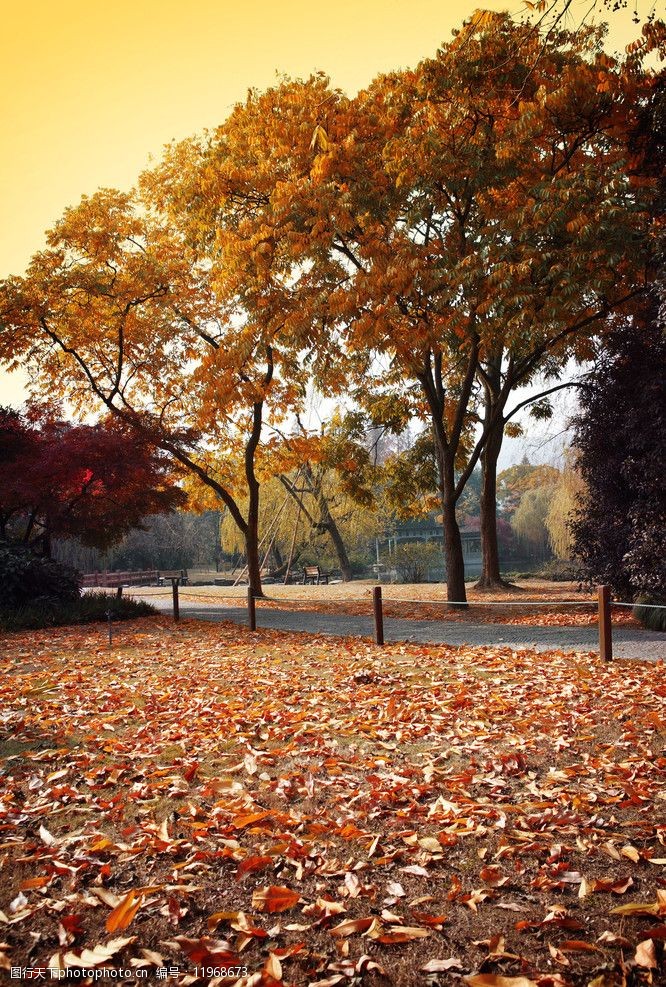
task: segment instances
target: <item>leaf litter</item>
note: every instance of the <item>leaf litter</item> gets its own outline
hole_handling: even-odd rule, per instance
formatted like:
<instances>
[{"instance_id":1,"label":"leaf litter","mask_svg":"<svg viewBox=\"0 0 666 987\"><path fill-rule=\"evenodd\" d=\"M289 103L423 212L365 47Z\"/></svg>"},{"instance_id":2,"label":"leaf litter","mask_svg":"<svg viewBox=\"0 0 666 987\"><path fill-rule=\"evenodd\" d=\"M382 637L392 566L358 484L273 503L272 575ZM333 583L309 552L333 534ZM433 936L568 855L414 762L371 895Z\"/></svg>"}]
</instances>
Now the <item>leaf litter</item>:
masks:
<instances>
[{"instance_id":1,"label":"leaf litter","mask_svg":"<svg viewBox=\"0 0 666 987\"><path fill-rule=\"evenodd\" d=\"M463 984L508 987L663 984L666 913L666 682L663 663L601 662L597 656L476 648L394 645L381 649L366 641L269 632L187 621L176 626L160 617L123 628L111 650L100 626L8 635L1 640L0 967L176 970L171 983L304 984ZM201 967L232 969L232 976L201 976Z\"/></svg>"}]
</instances>

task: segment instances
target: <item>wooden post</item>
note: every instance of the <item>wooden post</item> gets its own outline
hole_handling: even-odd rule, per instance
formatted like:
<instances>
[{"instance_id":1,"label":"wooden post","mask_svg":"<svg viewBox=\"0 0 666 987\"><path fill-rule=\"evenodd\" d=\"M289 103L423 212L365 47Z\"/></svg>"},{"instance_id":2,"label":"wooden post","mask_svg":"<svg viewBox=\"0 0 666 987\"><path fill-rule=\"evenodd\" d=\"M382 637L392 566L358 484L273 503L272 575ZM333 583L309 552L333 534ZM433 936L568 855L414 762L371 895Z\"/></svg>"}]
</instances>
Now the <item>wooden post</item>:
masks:
<instances>
[{"instance_id":1,"label":"wooden post","mask_svg":"<svg viewBox=\"0 0 666 987\"><path fill-rule=\"evenodd\" d=\"M117 601L122 599L123 588L122 584L117 587L116 593L116 597Z\"/></svg>"},{"instance_id":2,"label":"wooden post","mask_svg":"<svg viewBox=\"0 0 666 987\"><path fill-rule=\"evenodd\" d=\"M602 659L608 661L612 660L612 635L610 601L610 586L601 584L598 588L598 611L599 633L599 652Z\"/></svg>"},{"instance_id":3,"label":"wooden post","mask_svg":"<svg viewBox=\"0 0 666 987\"><path fill-rule=\"evenodd\" d=\"M247 595L248 626L251 631L256 631L256 614L255 599L252 587L248 586Z\"/></svg>"},{"instance_id":4,"label":"wooden post","mask_svg":"<svg viewBox=\"0 0 666 987\"><path fill-rule=\"evenodd\" d=\"M374 640L376 644L380 646L384 644L384 635L381 586L375 586L373 589L373 603L374 625Z\"/></svg>"},{"instance_id":5,"label":"wooden post","mask_svg":"<svg viewBox=\"0 0 666 987\"><path fill-rule=\"evenodd\" d=\"M179 622L179 605L178 586L179 580L177 576L171 579L172 584L173 604L173 614L174 622Z\"/></svg>"}]
</instances>

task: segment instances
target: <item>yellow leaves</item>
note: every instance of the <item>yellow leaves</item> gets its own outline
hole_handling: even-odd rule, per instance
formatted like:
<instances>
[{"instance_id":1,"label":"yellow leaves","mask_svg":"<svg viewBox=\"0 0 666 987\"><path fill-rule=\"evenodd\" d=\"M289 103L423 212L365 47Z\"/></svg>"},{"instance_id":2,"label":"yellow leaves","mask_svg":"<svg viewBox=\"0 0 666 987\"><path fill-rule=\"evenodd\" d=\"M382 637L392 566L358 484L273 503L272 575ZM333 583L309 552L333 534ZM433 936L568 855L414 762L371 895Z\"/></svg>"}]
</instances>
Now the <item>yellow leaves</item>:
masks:
<instances>
[{"instance_id":1,"label":"yellow leaves","mask_svg":"<svg viewBox=\"0 0 666 987\"><path fill-rule=\"evenodd\" d=\"M314 130L310 144L310 149L320 151L324 153L328 152L331 148L333 146L325 129L321 125L317 125Z\"/></svg>"},{"instance_id":2,"label":"yellow leaves","mask_svg":"<svg viewBox=\"0 0 666 987\"><path fill-rule=\"evenodd\" d=\"M143 894L131 890L115 909L114 908L107 918L105 925L107 932L112 933L118 931L124 931L132 921L143 902Z\"/></svg>"},{"instance_id":3,"label":"yellow leaves","mask_svg":"<svg viewBox=\"0 0 666 987\"><path fill-rule=\"evenodd\" d=\"M628 844L620 849L620 854L635 863L639 863L641 856L638 850L632 844Z\"/></svg>"},{"instance_id":4,"label":"yellow leaves","mask_svg":"<svg viewBox=\"0 0 666 987\"><path fill-rule=\"evenodd\" d=\"M666 915L666 890L657 890L656 894L657 900L653 903L649 904L643 903L632 903L616 907L611 910L610 914L617 914L625 916L647 916Z\"/></svg>"},{"instance_id":5,"label":"yellow leaves","mask_svg":"<svg viewBox=\"0 0 666 987\"><path fill-rule=\"evenodd\" d=\"M391 923L388 928L375 916L346 920L331 929L331 934L337 937L345 938L351 935L359 933L386 945L393 945L412 941L418 939L428 938L431 934L429 929L420 927L401 926L398 918L383 912L382 918Z\"/></svg>"}]
</instances>

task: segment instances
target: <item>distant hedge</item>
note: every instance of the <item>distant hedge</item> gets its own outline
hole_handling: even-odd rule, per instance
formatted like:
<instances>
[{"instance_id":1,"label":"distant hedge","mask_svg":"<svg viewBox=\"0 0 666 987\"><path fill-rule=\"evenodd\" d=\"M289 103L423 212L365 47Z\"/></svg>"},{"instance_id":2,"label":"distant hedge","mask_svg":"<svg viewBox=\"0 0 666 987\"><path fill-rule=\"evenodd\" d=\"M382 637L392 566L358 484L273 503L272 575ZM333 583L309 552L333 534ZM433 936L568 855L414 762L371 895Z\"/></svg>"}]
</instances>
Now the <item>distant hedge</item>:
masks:
<instances>
[{"instance_id":1,"label":"distant hedge","mask_svg":"<svg viewBox=\"0 0 666 987\"><path fill-rule=\"evenodd\" d=\"M55 601L42 600L9 608L5 605L0 605L0 630L10 631L39 629L56 626L74 625L106 620L110 609L114 620L127 620L154 615L158 612L154 607L147 603L126 598L119 600L104 593L89 593L74 599Z\"/></svg>"}]
</instances>

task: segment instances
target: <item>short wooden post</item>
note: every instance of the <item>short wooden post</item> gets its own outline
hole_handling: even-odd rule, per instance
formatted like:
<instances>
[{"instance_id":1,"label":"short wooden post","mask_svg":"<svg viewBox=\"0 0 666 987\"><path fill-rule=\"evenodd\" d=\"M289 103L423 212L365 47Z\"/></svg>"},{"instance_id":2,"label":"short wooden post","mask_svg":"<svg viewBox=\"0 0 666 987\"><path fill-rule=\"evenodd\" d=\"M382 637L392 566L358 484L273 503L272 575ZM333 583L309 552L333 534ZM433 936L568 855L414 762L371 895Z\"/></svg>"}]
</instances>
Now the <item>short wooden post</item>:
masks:
<instances>
[{"instance_id":1,"label":"short wooden post","mask_svg":"<svg viewBox=\"0 0 666 987\"><path fill-rule=\"evenodd\" d=\"M376 644L382 646L384 643L383 612L382 607L382 597L381 586L375 586L373 589L373 603L374 625L374 640Z\"/></svg>"},{"instance_id":2,"label":"short wooden post","mask_svg":"<svg viewBox=\"0 0 666 987\"><path fill-rule=\"evenodd\" d=\"M174 622L179 622L179 602L178 587L179 581L178 577L170 579L172 583L173 605L173 614Z\"/></svg>"},{"instance_id":3,"label":"short wooden post","mask_svg":"<svg viewBox=\"0 0 666 987\"><path fill-rule=\"evenodd\" d=\"M117 587L116 593L116 597L117 601L122 599L123 588L122 584Z\"/></svg>"},{"instance_id":4,"label":"short wooden post","mask_svg":"<svg viewBox=\"0 0 666 987\"><path fill-rule=\"evenodd\" d=\"M248 626L251 631L256 631L256 614L255 599L252 587L248 586L247 594Z\"/></svg>"},{"instance_id":5,"label":"short wooden post","mask_svg":"<svg viewBox=\"0 0 666 987\"><path fill-rule=\"evenodd\" d=\"M612 658L612 634L610 600L610 586L601 584L598 588L598 612L599 634L599 649L600 657L604 660L610 661Z\"/></svg>"}]
</instances>

